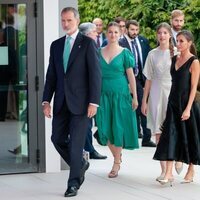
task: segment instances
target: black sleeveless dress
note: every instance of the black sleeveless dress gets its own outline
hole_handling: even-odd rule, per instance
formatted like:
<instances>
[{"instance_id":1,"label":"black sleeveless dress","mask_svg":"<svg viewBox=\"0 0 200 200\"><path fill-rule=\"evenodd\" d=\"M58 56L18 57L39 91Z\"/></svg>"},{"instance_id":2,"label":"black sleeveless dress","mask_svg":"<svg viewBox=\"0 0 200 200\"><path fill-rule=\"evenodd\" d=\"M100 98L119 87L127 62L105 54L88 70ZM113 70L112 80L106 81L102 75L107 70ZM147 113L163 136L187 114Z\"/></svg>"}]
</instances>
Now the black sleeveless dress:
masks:
<instances>
[{"instance_id":1,"label":"black sleeveless dress","mask_svg":"<svg viewBox=\"0 0 200 200\"><path fill-rule=\"evenodd\" d=\"M167 109L166 118L162 126L162 133L155 153L153 159L162 161L171 160L180 161L188 164L192 163L193 164L200 165L200 104L194 101L191 110L189 119L185 121L181 121L182 114L185 109L188 102L190 92L191 82L191 74L189 71L191 65L194 60L197 59L195 56L190 57L177 71L175 68L176 56L172 58L171 72L172 80L172 85L169 97L168 105Z\"/></svg>"}]
</instances>

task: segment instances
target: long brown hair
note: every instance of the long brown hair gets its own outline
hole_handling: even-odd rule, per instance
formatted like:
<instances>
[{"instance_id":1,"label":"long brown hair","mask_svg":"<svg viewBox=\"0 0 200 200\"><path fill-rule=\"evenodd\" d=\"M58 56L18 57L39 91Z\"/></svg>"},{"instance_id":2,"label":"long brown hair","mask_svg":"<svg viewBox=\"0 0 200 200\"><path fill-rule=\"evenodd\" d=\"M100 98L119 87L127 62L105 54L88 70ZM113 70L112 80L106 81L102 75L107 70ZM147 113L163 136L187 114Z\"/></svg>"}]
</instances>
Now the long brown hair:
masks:
<instances>
[{"instance_id":1,"label":"long brown hair","mask_svg":"<svg viewBox=\"0 0 200 200\"><path fill-rule=\"evenodd\" d=\"M174 46L172 36L173 38L172 34L171 27L168 23L164 22L160 23L156 28L156 33L158 33L158 32L161 28L165 28L169 33L171 37L170 37L169 41L169 45L170 55L172 58L174 55Z\"/></svg>"}]
</instances>

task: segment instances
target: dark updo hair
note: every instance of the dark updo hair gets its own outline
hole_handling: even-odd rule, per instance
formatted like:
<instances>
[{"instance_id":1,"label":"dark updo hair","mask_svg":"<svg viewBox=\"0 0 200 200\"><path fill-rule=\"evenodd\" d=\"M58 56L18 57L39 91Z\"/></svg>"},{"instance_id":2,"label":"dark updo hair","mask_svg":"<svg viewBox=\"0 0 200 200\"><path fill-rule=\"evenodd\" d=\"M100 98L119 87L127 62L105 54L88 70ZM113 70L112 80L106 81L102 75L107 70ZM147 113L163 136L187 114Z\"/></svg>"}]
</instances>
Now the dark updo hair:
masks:
<instances>
[{"instance_id":1,"label":"dark updo hair","mask_svg":"<svg viewBox=\"0 0 200 200\"><path fill-rule=\"evenodd\" d=\"M176 37L178 37L180 35L184 36L189 43L191 40L192 43L190 48L190 52L196 56L197 56L197 51L194 43L194 39L193 35L190 31L186 30L183 30L179 32Z\"/></svg>"},{"instance_id":2,"label":"dark updo hair","mask_svg":"<svg viewBox=\"0 0 200 200\"><path fill-rule=\"evenodd\" d=\"M156 28L156 33L158 33L158 32L161 28L165 28L169 33L171 37L170 37L169 41L169 45L170 55L172 58L174 55L174 46L173 41L172 37L173 39L172 34L171 27L168 23L164 22L160 23Z\"/></svg>"},{"instance_id":3,"label":"dark updo hair","mask_svg":"<svg viewBox=\"0 0 200 200\"><path fill-rule=\"evenodd\" d=\"M113 21L111 22L109 22L106 29L107 30L110 28L108 27L114 26L119 28L120 31L120 27L119 24Z\"/></svg>"}]
</instances>

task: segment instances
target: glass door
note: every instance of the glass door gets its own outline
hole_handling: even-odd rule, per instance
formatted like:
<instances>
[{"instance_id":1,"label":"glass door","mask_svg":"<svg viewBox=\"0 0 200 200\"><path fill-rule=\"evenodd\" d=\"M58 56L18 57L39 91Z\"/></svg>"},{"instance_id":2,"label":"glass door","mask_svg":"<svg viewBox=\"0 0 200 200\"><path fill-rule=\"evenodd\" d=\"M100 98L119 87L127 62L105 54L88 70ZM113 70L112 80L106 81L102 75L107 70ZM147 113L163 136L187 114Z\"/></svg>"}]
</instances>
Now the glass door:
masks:
<instances>
[{"instance_id":1,"label":"glass door","mask_svg":"<svg viewBox=\"0 0 200 200\"><path fill-rule=\"evenodd\" d=\"M36 29L34 13L34 6L35 1L31 0L1 0L0 3L0 142L1 140L0 149L0 174L32 172L37 172L37 116L36 101L37 92L35 89L36 66Z\"/></svg>"}]
</instances>

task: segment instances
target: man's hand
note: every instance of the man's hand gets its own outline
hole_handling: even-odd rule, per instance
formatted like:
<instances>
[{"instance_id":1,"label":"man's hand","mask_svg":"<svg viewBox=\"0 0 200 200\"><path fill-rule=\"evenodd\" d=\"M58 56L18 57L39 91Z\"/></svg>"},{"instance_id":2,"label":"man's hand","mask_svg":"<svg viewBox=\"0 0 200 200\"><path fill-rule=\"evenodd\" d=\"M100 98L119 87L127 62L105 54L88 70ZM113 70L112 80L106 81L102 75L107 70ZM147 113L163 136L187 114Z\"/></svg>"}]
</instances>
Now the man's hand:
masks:
<instances>
[{"instance_id":1,"label":"man's hand","mask_svg":"<svg viewBox=\"0 0 200 200\"><path fill-rule=\"evenodd\" d=\"M96 114L97 110L97 106L96 106L89 104L88 108L88 112L87 116L90 118L91 118Z\"/></svg>"},{"instance_id":2,"label":"man's hand","mask_svg":"<svg viewBox=\"0 0 200 200\"><path fill-rule=\"evenodd\" d=\"M43 106L43 111L44 115L48 118L51 118L51 107L49 103L45 103Z\"/></svg>"}]
</instances>

